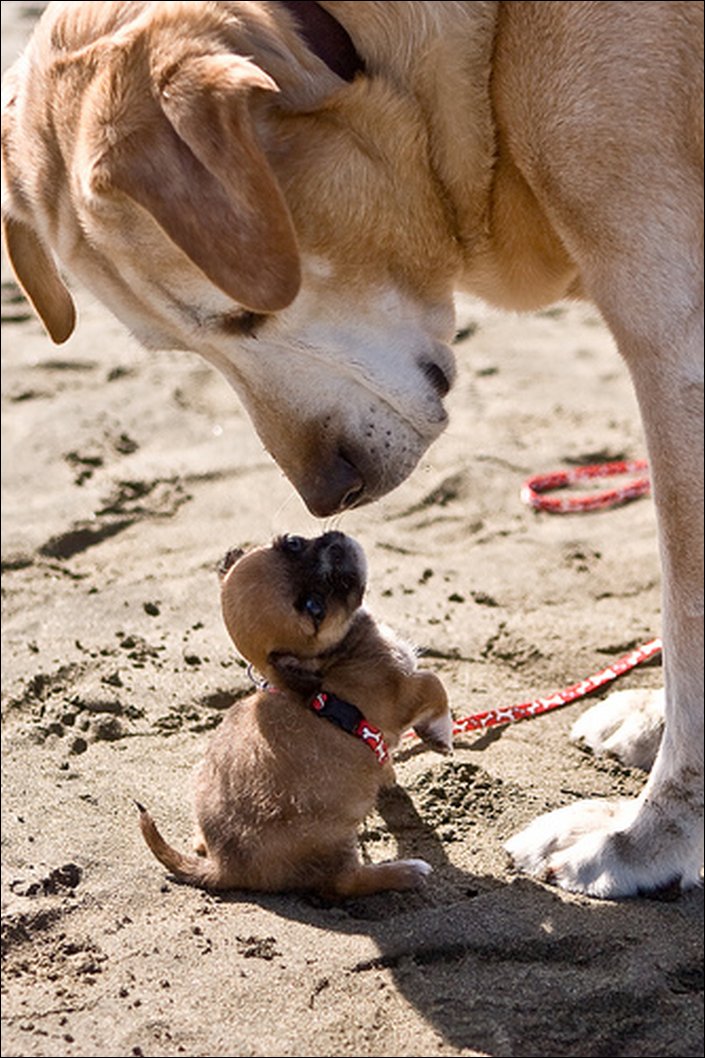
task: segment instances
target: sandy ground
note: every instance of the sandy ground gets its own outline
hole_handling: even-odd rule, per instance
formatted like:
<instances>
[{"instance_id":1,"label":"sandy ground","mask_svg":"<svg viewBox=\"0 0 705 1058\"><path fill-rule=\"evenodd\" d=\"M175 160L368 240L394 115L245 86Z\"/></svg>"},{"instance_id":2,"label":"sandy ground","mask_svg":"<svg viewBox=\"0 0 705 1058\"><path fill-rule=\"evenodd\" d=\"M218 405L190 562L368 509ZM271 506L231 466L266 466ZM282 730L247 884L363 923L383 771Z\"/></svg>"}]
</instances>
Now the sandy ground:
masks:
<instances>
[{"instance_id":1,"label":"sandy ground","mask_svg":"<svg viewBox=\"0 0 705 1058\"><path fill-rule=\"evenodd\" d=\"M673 902L601 903L557 892L512 873L502 843L536 814L581 797L634 794L644 775L586 755L568 742L568 730L586 703L485 736L459 739L452 759L409 750L398 758L399 788L385 798L360 835L364 854L373 861L401 854L425 857L435 869L425 890L329 905L308 896L236 894L221 899L173 883L140 842L133 797L147 802L176 845L190 838L190 772L224 709L249 689L248 678L221 625L215 564L229 546L266 542L276 532L320 530L263 450L228 385L193 355L144 353L101 308L79 291L80 329L64 348L52 347L5 269L3 273L3 942L3 1055L474 1055L686 1056L702 1054L702 891ZM579 462L644 454L641 429L626 373L595 311L565 306L519 320L464 302L459 305L459 380L451 398L452 424L407 484L385 500L335 523L362 540L371 565L370 607L425 651L426 661L446 682L456 717L563 687L659 632L658 568L652 504L646 499L611 512L567 518L533 514L519 504L518 488L526 474ZM4 61L17 52L40 5L3 3ZM621 687L658 685L661 668L654 663L621 679Z\"/></svg>"}]
</instances>

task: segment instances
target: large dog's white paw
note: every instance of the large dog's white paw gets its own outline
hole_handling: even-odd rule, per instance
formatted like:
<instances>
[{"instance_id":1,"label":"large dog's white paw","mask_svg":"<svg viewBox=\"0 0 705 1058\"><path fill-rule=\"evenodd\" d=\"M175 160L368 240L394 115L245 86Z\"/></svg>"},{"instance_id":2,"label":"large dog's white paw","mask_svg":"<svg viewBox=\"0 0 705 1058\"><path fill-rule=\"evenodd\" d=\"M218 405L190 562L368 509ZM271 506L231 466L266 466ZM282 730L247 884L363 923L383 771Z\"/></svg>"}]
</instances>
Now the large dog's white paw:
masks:
<instances>
[{"instance_id":1,"label":"large dog's white paw","mask_svg":"<svg viewBox=\"0 0 705 1058\"><path fill-rule=\"evenodd\" d=\"M626 765L649 770L654 762L662 736L664 719L664 690L617 690L588 710L572 726L570 737L572 741L588 749L598 756L605 755L616 758Z\"/></svg>"},{"instance_id":2,"label":"large dog's white paw","mask_svg":"<svg viewBox=\"0 0 705 1058\"><path fill-rule=\"evenodd\" d=\"M632 801L583 800L539 817L506 844L505 848L518 868L535 877L565 889L601 898L612 898L673 893L699 884L702 853L696 827L688 813L683 827L665 817L642 797Z\"/></svg>"}]
</instances>

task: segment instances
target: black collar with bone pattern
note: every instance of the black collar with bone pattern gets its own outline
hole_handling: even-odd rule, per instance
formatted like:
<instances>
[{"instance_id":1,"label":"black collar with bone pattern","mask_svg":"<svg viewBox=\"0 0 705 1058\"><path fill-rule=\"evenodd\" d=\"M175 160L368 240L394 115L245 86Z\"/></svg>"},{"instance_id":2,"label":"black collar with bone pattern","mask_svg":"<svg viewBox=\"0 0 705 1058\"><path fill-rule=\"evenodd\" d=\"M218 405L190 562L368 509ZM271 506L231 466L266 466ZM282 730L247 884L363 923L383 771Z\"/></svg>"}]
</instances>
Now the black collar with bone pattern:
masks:
<instances>
[{"instance_id":1,"label":"black collar with bone pattern","mask_svg":"<svg viewBox=\"0 0 705 1058\"><path fill-rule=\"evenodd\" d=\"M359 708L329 691L322 690L308 700L308 706L320 717L328 720L345 732L361 739L374 753L379 764L383 766L390 760L390 755L382 730L367 720ZM247 673L257 688L270 694L282 693L279 688L257 674L251 662L247 667Z\"/></svg>"},{"instance_id":2,"label":"black collar with bone pattern","mask_svg":"<svg viewBox=\"0 0 705 1058\"><path fill-rule=\"evenodd\" d=\"M381 730L367 720L359 709L354 705L327 691L321 691L309 701L310 708L319 716L328 720L346 732L359 738L373 751L380 765L384 765L389 759L389 752Z\"/></svg>"}]
</instances>

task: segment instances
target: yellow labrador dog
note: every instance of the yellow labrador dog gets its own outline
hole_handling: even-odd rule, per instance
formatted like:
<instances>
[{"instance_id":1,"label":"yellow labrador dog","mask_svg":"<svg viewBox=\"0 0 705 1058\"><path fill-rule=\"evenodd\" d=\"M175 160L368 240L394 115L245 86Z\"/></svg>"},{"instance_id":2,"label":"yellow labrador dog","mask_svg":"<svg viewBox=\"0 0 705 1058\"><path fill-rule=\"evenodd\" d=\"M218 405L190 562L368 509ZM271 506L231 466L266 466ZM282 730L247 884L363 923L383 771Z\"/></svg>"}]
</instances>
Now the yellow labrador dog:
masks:
<instances>
[{"instance_id":1,"label":"yellow labrador dog","mask_svg":"<svg viewBox=\"0 0 705 1058\"><path fill-rule=\"evenodd\" d=\"M634 380L648 442L663 557L666 729L645 792L633 803L582 802L541 818L509 844L518 865L567 889L614 897L698 883L701 862L703 529L702 294L703 4L692 2L611 3L569 2L273 2L51 3L28 49L6 77L3 117L5 244L19 280L54 340L63 341L74 328L74 307L53 255L90 286L147 346L193 349L219 368L238 391L263 441L314 513L322 516L378 497L402 481L446 423L443 398L453 382L453 289L464 289L511 309L533 309L567 296L593 298L610 326Z\"/></svg>"}]
</instances>

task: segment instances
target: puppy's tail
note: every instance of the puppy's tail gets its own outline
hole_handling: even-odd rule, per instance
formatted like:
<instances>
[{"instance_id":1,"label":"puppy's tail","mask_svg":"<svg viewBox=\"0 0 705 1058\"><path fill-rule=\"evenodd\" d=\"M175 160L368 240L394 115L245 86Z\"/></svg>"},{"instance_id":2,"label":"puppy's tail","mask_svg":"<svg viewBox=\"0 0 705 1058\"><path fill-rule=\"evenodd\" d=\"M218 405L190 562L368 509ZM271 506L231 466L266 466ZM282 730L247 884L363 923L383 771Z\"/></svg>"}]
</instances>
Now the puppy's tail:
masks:
<instances>
[{"instance_id":1,"label":"puppy's tail","mask_svg":"<svg viewBox=\"0 0 705 1058\"><path fill-rule=\"evenodd\" d=\"M212 861L205 857L182 854L167 844L157 828L149 812L139 802L135 802L140 814L140 828L145 841L154 855L170 872L178 881L196 886L200 888L213 889L224 888L219 874Z\"/></svg>"}]
</instances>

